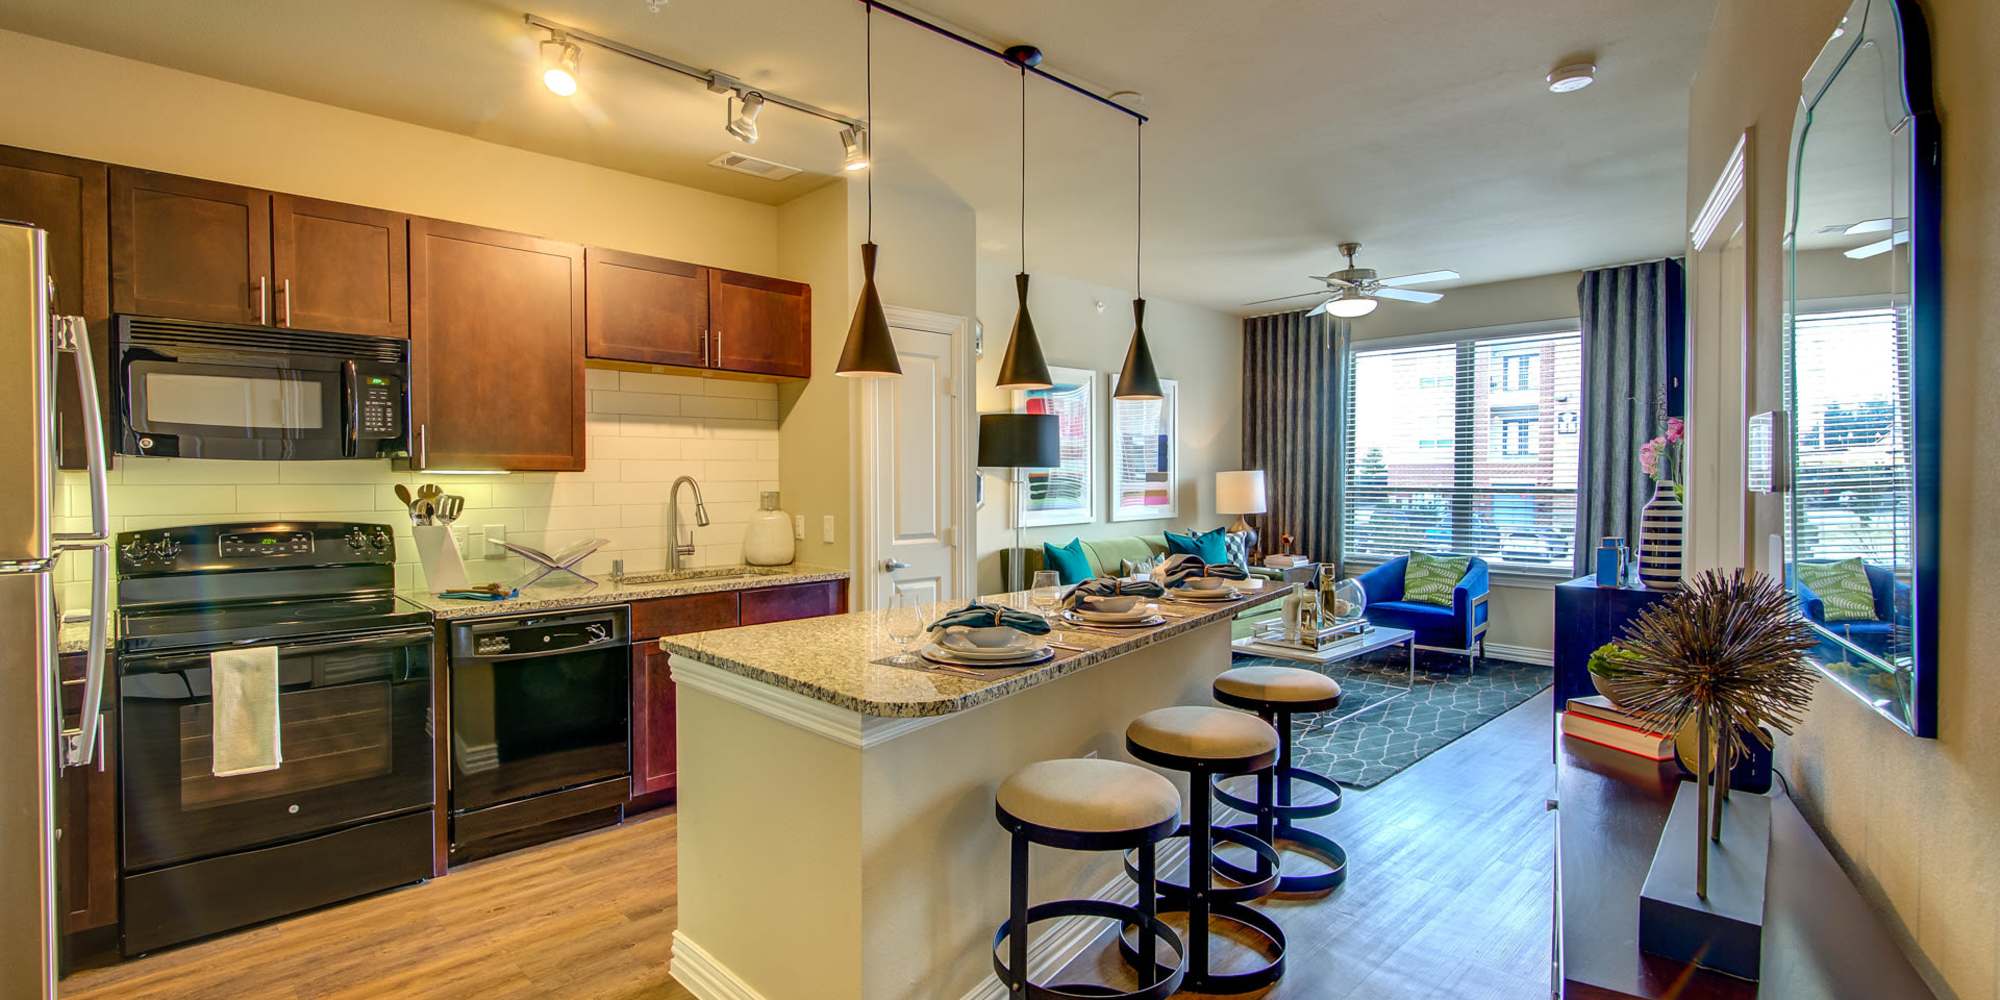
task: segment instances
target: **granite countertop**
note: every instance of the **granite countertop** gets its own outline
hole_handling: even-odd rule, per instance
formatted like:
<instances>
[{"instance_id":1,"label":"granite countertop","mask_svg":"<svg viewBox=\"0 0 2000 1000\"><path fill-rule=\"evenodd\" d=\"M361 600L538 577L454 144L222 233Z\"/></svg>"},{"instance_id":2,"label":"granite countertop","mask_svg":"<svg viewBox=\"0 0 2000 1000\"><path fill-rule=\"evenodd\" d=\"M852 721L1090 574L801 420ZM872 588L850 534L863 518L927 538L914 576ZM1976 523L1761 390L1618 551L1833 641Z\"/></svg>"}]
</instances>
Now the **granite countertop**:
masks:
<instances>
[{"instance_id":1,"label":"granite countertop","mask_svg":"<svg viewBox=\"0 0 2000 1000\"><path fill-rule=\"evenodd\" d=\"M59 629L57 647L58 654L62 655L85 652L89 647L90 622L86 621L64 622ZM107 644L115 645L117 628L115 618L106 626Z\"/></svg>"},{"instance_id":2,"label":"granite countertop","mask_svg":"<svg viewBox=\"0 0 2000 1000\"><path fill-rule=\"evenodd\" d=\"M1058 649L1055 660L1022 671L995 670L992 677L886 665L875 662L895 654L896 644L886 636L886 612L872 611L681 635L658 640L664 651L868 716L887 718L912 718L948 715L981 705L1202 627L1228 621L1243 610L1284 597L1295 588L1266 580L1262 589L1225 604L1162 603L1163 612L1181 616L1155 628L1112 634L1064 627L1065 643L1086 648L1081 652ZM924 609L926 622L940 617L953 606L939 604Z\"/></svg>"},{"instance_id":3,"label":"granite countertop","mask_svg":"<svg viewBox=\"0 0 2000 1000\"><path fill-rule=\"evenodd\" d=\"M556 574L525 590L515 599L501 601L451 600L421 591L402 591L397 595L432 612L438 621L526 613L557 609L612 605L653 598L843 580L851 575L845 570L806 565L780 567L725 567L630 575L617 582L605 579L593 587L571 578L558 582Z\"/></svg>"}]
</instances>

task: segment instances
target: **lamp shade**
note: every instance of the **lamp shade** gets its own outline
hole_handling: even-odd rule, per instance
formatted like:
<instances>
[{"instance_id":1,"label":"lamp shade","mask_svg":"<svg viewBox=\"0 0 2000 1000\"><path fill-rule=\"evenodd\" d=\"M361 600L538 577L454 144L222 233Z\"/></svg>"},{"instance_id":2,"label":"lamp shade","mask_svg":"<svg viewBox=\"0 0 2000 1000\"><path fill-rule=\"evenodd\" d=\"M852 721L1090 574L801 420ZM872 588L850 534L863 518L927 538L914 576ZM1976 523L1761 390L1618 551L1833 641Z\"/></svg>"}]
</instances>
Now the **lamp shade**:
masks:
<instances>
[{"instance_id":1,"label":"lamp shade","mask_svg":"<svg viewBox=\"0 0 2000 1000\"><path fill-rule=\"evenodd\" d=\"M977 464L982 467L1001 467L1043 469L1059 467L1061 463L1059 418L1053 414L1004 413L979 414L977 453Z\"/></svg>"},{"instance_id":2,"label":"lamp shade","mask_svg":"<svg viewBox=\"0 0 2000 1000\"><path fill-rule=\"evenodd\" d=\"M1216 509L1218 514L1258 514L1267 512L1265 473L1261 470L1238 470L1216 472Z\"/></svg>"},{"instance_id":3,"label":"lamp shade","mask_svg":"<svg viewBox=\"0 0 2000 1000\"><path fill-rule=\"evenodd\" d=\"M901 370L894 342L886 322L886 317L874 279L878 246L870 241L861 246L864 275L863 287L842 353L836 367L836 375L855 378L881 378L900 376Z\"/></svg>"},{"instance_id":4,"label":"lamp shade","mask_svg":"<svg viewBox=\"0 0 2000 1000\"><path fill-rule=\"evenodd\" d=\"M1018 301L1017 317L1001 362L997 385L1000 389L1046 389L1051 387L1051 375L1040 346L1028 304L1029 274L1016 274Z\"/></svg>"},{"instance_id":5,"label":"lamp shade","mask_svg":"<svg viewBox=\"0 0 2000 1000\"><path fill-rule=\"evenodd\" d=\"M1113 395L1116 400L1157 400L1163 398L1163 390L1143 328L1145 299L1139 297L1133 301L1134 329Z\"/></svg>"}]
</instances>

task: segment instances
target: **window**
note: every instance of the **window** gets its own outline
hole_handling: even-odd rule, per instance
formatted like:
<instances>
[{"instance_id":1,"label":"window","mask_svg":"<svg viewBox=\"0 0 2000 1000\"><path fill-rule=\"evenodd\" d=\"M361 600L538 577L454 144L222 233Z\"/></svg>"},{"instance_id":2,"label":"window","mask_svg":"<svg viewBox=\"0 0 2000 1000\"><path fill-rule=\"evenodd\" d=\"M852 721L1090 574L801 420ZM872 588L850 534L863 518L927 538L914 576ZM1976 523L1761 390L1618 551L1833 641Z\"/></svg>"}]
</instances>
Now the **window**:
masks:
<instances>
[{"instance_id":1,"label":"window","mask_svg":"<svg viewBox=\"0 0 2000 1000\"><path fill-rule=\"evenodd\" d=\"M1572 327L1544 333L1472 336L1407 346L1355 349L1347 366L1344 487L1341 507L1343 558L1363 562L1387 559L1414 550L1479 555L1502 569L1567 574L1572 566L1578 451L1575 400L1581 397L1580 336Z\"/></svg>"},{"instance_id":2,"label":"window","mask_svg":"<svg viewBox=\"0 0 2000 1000\"><path fill-rule=\"evenodd\" d=\"M1796 318L1793 337L1797 344L1787 362L1796 366L1793 410L1798 441L1789 521L1797 558L1808 561L1860 557L1871 563L1906 573L1913 564L1914 490L1907 332L1900 312L1893 307L1808 310Z\"/></svg>"}]
</instances>

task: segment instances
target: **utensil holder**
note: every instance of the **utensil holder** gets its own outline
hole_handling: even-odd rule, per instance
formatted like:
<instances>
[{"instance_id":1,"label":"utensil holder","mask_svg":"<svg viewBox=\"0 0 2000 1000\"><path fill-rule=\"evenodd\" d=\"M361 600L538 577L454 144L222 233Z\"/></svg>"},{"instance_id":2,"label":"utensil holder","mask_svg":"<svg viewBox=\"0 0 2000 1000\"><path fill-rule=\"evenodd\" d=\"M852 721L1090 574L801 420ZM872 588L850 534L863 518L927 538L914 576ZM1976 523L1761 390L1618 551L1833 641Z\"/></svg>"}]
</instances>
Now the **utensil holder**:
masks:
<instances>
[{"instance_id":1,"label":"utensil holder","mask_svg":"<svg viewBox=\"0 0 2000 1000\"><path fill-rule=\"evenodd\" d=\"M411 529L413 538L425 576L427 590L432 593L464 589L470 586L460 552L450 527L442 525L413 525Z\"/></svg>"}]
</instances>

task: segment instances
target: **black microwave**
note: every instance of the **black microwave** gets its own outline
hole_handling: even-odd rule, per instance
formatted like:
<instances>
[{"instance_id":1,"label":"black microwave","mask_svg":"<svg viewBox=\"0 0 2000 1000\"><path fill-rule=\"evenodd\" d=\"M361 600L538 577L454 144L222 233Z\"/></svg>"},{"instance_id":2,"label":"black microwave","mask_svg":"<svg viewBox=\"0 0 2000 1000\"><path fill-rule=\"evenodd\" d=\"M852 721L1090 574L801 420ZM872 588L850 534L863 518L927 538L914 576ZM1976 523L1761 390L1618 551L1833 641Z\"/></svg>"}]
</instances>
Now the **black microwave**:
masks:
<instances>
[{"instance_id":1,"label":"black microwave","mask_svg":"<svg viewBox=\"0 0 2000 1000\"><path fill-rule=\"evenodd\" d=\"M370 459L408 454L409 342L401 339L120 315L113 318L113 430L116 451L123 455L190 458L289 460Z\"/></svg>"}]
</instances>

